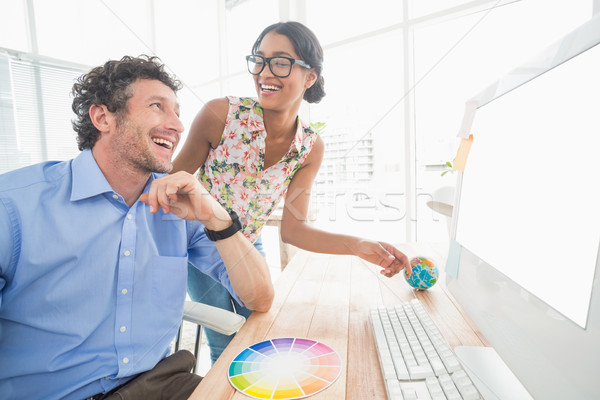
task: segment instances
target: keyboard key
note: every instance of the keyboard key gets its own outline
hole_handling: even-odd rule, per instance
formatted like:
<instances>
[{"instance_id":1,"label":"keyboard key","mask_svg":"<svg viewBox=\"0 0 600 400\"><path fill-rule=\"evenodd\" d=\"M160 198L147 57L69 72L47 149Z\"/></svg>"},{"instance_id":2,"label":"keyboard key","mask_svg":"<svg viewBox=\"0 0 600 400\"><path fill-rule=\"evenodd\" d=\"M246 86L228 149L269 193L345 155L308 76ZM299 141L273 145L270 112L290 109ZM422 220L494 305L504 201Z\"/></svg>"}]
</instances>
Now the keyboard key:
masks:
<instances>
[{"instance_id":1,"label":"keyboard key","mask_svg":"<svg viewBox=\"0 0 600 400\"><path fill-rule=\"evenodd\" d=\"M446 396L445 396L442 388L438 381L438 379L434 377L429 377L425 379L425 381L426 385L432 400L446 400Z\"/></svg>"},{"instance_id":2,"label":"keyboard key","mask_svg":"<svg viewBox=\"0 0 600 400\"><path fill-rule=\"evenodd\" d=\"M449 372L454 372L460 370L462 367L460 363L456 357L452 354L451 355L447 355L444 357L442 357L442 360L446 368Z\"/></svg>"},{"instance_id":3,"label":"keyboard key","mask_svg":"<svg viewBox=\"0 0 600 400\"><path fill-rule=\"evenodd\" d=\"M443 389L445 394L448 399L461 399L460 393L454 384L451 377L448 375L443 375L439 377L438 378L439 382Z\"/></svg>"},{"instance_id":4,"label":"keyboard key","mask_svg":"<svg viewBox=\"0 0 600 400\"><path fill-rule=\"evenodd\" d=\"M387 381L386 379L386 386L389 400L405 400L402 393L401 387L398 381L397 380L393 380Z\"/></svg>"},{"instance_id":5,"label":"keyboard key","mask_svg":"<svg viewBox=\"0 0 600 400\"><path fill-rule=\"evenodd\" d=\"M441 359L438 356L438 358L431 360L430 361L433 370L435 375L438 376L447 373L446 369Z\"/></svg>"},{"instance_id":6,"label":"keyboard key","mask_svg":"<svg viewBox=\"0 0 600 400\"><path fill-rule=\"evenodd\" d=\"M410 376L408 368L400 354L399 356L394 356L393 358L393 362L395 369L396 374L396 378L400 380L409 380Z\"/></svg>"},{"instance_id":7,"label":"keyboard key","mask_svg":"<svg viewBox=\"0 0 600 400\"><path fill-rule=\"evenodd\" d=\"M478 391L477 390L473 384L467 386L459 388L459 390L464 400L480 400L481 398Z\"/></svg>"},{"instance_id":8,"label":"keyboard key","mask_svg":"<svg viewBox=\"0 0 600 400\"><path fill-rule=\"evenodd\" d=\"M418 400L417 393L414 389L410 388L405 388L403 391L404 400Z\"/></svg>"},{"instance_id":9,"label":"keyboard key","mask_svg":"<svg viewBox=\"0 0 600 400\"><path fill-rule=\"evenodd\" d=\"M477 390L468 376L465 371L461 369L452 374L452 379L462 396L466 400L476 400L481 399Z\"/></svg>"},{"instance_id":10,"label":"keyboard key","mask_svg":"<svg viewBox=\"0 0 600 400\"><path fill-rule=\"evenodd\" d=\"M423 379L429 376L434 376L434 375L433 371L429 365L417 365L413 366L409 365L408 368L410 375L411 380Z\"/></svg>"}]
</instances>

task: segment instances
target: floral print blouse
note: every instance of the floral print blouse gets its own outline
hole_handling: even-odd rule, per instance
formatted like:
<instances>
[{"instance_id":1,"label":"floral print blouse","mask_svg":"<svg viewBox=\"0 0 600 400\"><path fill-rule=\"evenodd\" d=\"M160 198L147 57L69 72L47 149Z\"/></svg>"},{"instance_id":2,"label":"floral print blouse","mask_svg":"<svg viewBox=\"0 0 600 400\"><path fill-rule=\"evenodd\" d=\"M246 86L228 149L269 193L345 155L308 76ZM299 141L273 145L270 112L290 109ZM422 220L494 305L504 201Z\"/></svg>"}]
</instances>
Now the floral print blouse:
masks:
<instances>
[{"instance_id":1,"label":"floral print blouse","mask_svg":"<svg viewBox=\"0 0 600 400\"><path fill-rule=\"evenodd\" d=\"M215 149L211 149L204 164L199 171L199 179L210 193L229 211L234 211L239 215L243 228L242 232L251 242L255 241L265 223L281 199L286 194L289 183L310 152L318 135L310 126L299 119L296 135L288 151L280 161L264 170L265 141L267 134L263 120L263 111L257 100L250 98L228 97L229 109L224 131L219 144Z\"/></svg>"}]
</instances>

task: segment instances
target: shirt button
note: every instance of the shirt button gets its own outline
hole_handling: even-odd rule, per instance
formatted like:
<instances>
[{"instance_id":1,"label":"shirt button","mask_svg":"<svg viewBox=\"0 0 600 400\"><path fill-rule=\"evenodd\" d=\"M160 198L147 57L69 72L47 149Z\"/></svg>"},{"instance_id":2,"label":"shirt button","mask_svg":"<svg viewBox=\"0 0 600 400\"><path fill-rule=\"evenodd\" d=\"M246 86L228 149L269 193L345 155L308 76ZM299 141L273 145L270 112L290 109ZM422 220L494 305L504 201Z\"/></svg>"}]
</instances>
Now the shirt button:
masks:
<instances>
[{"instance_id":1,"label":"shirt button","mask_svg":"<svg viewBox=\"0 0 600 400\"><path fill-rule=\"evenodd\" d=\"M120 328L120 332L123 333L125 332L127 328L125 326L121 326Z\"/></svg>"},{"instance_id":2,"label":"shirt button","mask_svg":"<svg viewBox=\"0 0 600 400\"><path fill-rule=\"evenodd\" d=\"M127 249L124 253L124 255L128 257L129 255L130 257L131 252L128 250Z\"/></svg>"},{"instance_id":3,"label":"shirt button","mask_svg":"<svg viewBox=\"0 0 600 400\"><path fill-rule=\"evenodd\" d=\"M133 218L131 214L128 214L127 217L128 220L131 220Z\"/></svg>"},{"instance_id":4,"label":"shirt button","mask_svg":"<svg viewBox=\"0 0 600 400\"><path fill-rule=\"evenodd\" d=\"M124 294L124 295L128 293L128 290L125 288L122 289L122 294Z\"/></svg>"},{"instance_id":5,"label":"shirt button","mask_svg":"<svg viewBox=\"0 0 600 400\"><path fill-rule=\"evenodd\" d=\"M110 378L108 377L103 378L106 380L110 380Z\"/></svg>"},{"instance_id":6,"label":"shirt button","mask_svg":"<svg viewBox=\"0 0 600 400\"><path fill-rule=\"evenodd\" d=\"M114 194L111 196L115 199L118 199L120 197L116 194Z\"/></svg>"},{"instance_id":7,"label":"shirt button","mask_svg":"<svg viewBox=\"0 0 600 400\"><path fill-rule=\"evenodd\" d=\"M129 359L126 357L125 356L122 360L122 361L124 364L128 364L129 363Z\"/></svg>"}]
</instances>

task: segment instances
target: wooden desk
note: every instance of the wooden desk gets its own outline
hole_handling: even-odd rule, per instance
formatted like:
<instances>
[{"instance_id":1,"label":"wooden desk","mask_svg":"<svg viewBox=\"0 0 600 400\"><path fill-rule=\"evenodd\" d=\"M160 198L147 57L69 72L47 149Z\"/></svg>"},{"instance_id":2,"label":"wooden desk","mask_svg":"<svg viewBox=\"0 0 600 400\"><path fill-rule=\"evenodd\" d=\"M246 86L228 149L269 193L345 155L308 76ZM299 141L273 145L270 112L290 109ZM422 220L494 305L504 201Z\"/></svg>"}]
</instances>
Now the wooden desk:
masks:
<instances>
[{"instance_id":1,"label":"wooden desk","mask_svg":"<svg viewBox=\"0 0 600 400\"><path fill-rule=\"evenodd\" d=\"M310 397L315 400L324 399L387 399L369 319L369 310L374 306L408 301L416 296L423 304L451 346L466 345L487 345L486 341L470 321L466 319L444 289L443 280L427 291L414 291L400 275L388 279L379 274L379 267L367 263L357 257L324 255L299 251L282 273L275 285L276 294L273 306L268 313L253 313L245 324L193 393L190 399L246 400L250 397L236 391L229 382L227 373L230 362L238 353L248 346L266 339L281 337L304 337L323 342L338 352L343 360L344 369L338 379L327 389ZM427 256L443 267L448 246L398 245L400 249L410 258L417 256Z\"/></svg>"}]
</instances>

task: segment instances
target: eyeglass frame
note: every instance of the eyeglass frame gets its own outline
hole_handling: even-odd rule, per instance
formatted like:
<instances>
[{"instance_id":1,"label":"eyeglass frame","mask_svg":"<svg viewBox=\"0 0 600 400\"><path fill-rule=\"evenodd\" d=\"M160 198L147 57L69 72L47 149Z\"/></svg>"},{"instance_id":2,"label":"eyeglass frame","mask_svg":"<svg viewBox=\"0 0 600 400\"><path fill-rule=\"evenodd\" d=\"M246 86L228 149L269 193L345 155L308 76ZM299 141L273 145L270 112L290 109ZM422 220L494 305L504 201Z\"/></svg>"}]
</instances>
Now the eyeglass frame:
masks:
<instances>
[{"instance_id":1,"label":"eyeglass frame","mask_svg":"<svg viewBox=\"0 0 600 400\"><path fill-rule=\"evenodd\" d=\"M262 73L266 65L268 64L270 72L277 77L282 78L288 77L291 73L294 64L298 64L300 66L309 69L313 68L309 64L302 60L295 59L290 57L280 56L270 57L266 57L259 55L254 54L246 56L247 66L248 72L252 75L258 75ZM287 75L279 75L274 72L271 64L271 60L281 58L286 59L291 62L289 71ZM259 72L252 72L250 68L249 61L250 63L250 57L258 57L264 60L262 67Z\"/></svg>"}]
</instances>

